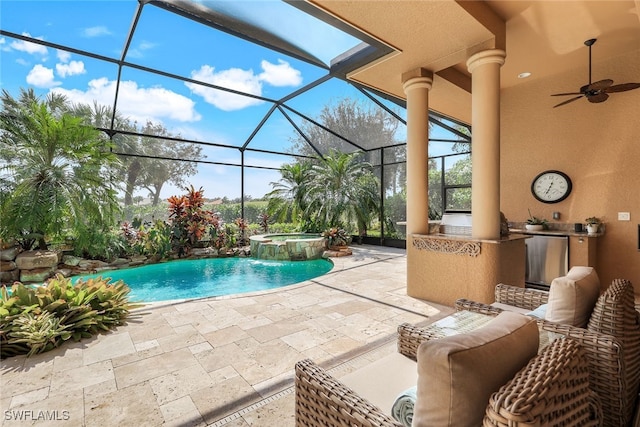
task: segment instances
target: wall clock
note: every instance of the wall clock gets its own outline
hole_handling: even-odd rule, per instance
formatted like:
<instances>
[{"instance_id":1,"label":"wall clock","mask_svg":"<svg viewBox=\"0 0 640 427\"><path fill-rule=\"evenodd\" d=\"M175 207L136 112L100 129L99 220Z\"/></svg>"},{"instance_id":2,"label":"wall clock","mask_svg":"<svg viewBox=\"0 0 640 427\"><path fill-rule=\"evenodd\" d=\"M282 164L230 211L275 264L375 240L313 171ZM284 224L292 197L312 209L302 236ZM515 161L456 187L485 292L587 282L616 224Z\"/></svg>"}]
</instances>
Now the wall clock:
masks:
<instances>
[{"instance_id":1,"label":"wall clock","mask_svg":"<svg viewBox=\"0 0 640 427\"><path fill-rule=\"evenodd\" d=\"M554 170L548 170L542 172L535 177L531 185L531 192L536 199L544 203L557 203L567 198L572 190L572 182L568 175L560 171Z\"/></svg>"}]
</instances>

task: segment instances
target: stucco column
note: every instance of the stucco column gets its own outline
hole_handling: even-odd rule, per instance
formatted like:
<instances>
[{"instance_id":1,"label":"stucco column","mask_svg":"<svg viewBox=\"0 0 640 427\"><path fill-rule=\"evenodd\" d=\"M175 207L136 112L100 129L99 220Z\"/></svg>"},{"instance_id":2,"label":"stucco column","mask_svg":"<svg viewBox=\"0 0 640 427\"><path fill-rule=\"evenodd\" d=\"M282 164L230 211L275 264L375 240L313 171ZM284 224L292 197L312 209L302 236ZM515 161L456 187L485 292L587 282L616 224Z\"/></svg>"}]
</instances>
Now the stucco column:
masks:
<instances>
[{"instance_id":1,"label":"stucco column","mask_svg":"<svg viewBox=\"0 0 640 427\"><path fill-rule=\"evenodd\" d=\"M407 200L406 212L407 228L407 241L411 234L428 234L428 127L428 97L433 81L433 73L424 69L419 69L403 75L403 88L406 95L407 129L407 160L406 164L407 172L406 182Z\"/></svg>"},{"instance_id":2,"label":"stucco column","mask_svg":"<svg viewBox=\"0 0 640 427\"><path fill-rule=\"evenodd\" d=\"M506 54L503 50L494 49L479 52L470 57L467 62L467 67L472 76L472 218L472 237L482 239L500 239L500 67L504 62Z\"/></svg>"}]
</instances>

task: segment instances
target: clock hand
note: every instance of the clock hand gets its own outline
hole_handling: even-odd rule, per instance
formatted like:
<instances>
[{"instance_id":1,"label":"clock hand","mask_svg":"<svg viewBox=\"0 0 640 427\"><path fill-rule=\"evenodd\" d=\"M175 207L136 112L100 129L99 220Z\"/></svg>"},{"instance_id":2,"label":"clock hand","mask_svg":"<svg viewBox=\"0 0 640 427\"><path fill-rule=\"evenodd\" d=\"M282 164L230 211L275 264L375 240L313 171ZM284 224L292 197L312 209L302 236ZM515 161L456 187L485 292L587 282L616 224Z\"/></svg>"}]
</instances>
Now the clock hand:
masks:
<instances>
[{"instance_id":1,"label":"clock hand","mask_svg":"<svg viewBox=\"0 0 640 427\"><path fill-rule=\"evenodd\" d=\"M548 194L553 184L553 181L552 181L549 186L545 192L545 194Z\"/></svg>"}]
</instances>

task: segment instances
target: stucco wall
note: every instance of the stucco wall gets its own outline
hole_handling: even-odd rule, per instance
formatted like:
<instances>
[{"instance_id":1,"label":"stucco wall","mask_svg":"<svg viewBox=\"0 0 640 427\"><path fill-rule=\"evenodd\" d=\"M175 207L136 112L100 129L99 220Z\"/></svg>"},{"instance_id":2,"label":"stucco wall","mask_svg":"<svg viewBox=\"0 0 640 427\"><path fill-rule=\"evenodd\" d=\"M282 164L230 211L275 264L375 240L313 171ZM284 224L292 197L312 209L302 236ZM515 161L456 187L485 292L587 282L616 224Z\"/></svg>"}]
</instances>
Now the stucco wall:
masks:
<instances>
[{"instance_id":1,"label":"stucco wall","mask_svg":"<svg viewBox=\"0 0 640 427\"><path fill-rule=\"evenodd\" d=\"M606 224L606 234L598 239L596 268L603 284L607 285L615 278L626 278L634 283L636 294L640 293L640 253L638 249L638 225L640 221L640 90L612 94L606 102L594 105L583 99L558 108L551 108L568 97L550 97L552 93L576 91L589 80L586 58L585 69L559 76L526 83L501 91L501 209L510 221L526 220L528 207L535 216L551 219L553 210L561 213L560 222L583 222L589 215L603 218ZM557 204L546 204L536 201L530 191L531 180L540 172L548 169L557 169L569 174L573 183L573 191L567 199ZM606 62L598 62L594 51L593 81L609 78L616 84L640 81L640 50ZM617 221L617 212L630 212L632 221Z\"/></svg>"},{"instance_id":2,"label":"stucco wall","mask_svg":"<svg viewBox=\"0 0 640 427\"><path fill-rule=\"evenodd\" d=\"M458 298L465 298L484 303L493 303L496 283L505 283L524 287L525 263L525 247L523 238L499 242L480 242L480 253L475 256L457 253L447 252L445 248L438 250L418 249L413 240L425 237L410 237L407 241L407 295L452 307ZM435 238L438 242L443 240Z\"/></svg>"}]
</instances>

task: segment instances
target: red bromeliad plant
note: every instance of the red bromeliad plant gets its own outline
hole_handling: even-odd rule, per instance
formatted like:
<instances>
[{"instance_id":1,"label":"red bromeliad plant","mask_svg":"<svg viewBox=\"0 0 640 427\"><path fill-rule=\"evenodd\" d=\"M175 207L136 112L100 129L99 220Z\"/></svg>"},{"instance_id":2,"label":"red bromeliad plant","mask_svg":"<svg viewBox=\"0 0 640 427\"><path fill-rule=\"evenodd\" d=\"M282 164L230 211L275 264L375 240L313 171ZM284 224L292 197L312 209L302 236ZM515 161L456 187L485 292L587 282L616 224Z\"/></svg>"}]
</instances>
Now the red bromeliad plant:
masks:
<instances>
[{"instance_id":1,"label":"red bromeliad plant","mask_svg":"<svg viewBox=\"0 0 640 427\"><path fill-rule=\"evenodd\" d=\"M205 234L209 226L217 226L218 220L214 213L204 208L204 204L203 189L195 190L192 185L187 191L187 195L177 196L173 196L168 199L169 205L169 221L173 228L172 233L172 246L179 256L189 253L191 249Z\"/></svg>"},{"instance_id":2,"label":"red bromeliad plant","mask_svg":"<svg viewBox=\"0 0 640 427\"><path fill-rule=\"evenodd\" d=\"M245 245L247 244L246 239L246 230L248 226L248 224L245 219L240 218L236 218L234 222L238 227L238 238L237 243L240 245Z\"/></svg>"}]
</instances>

